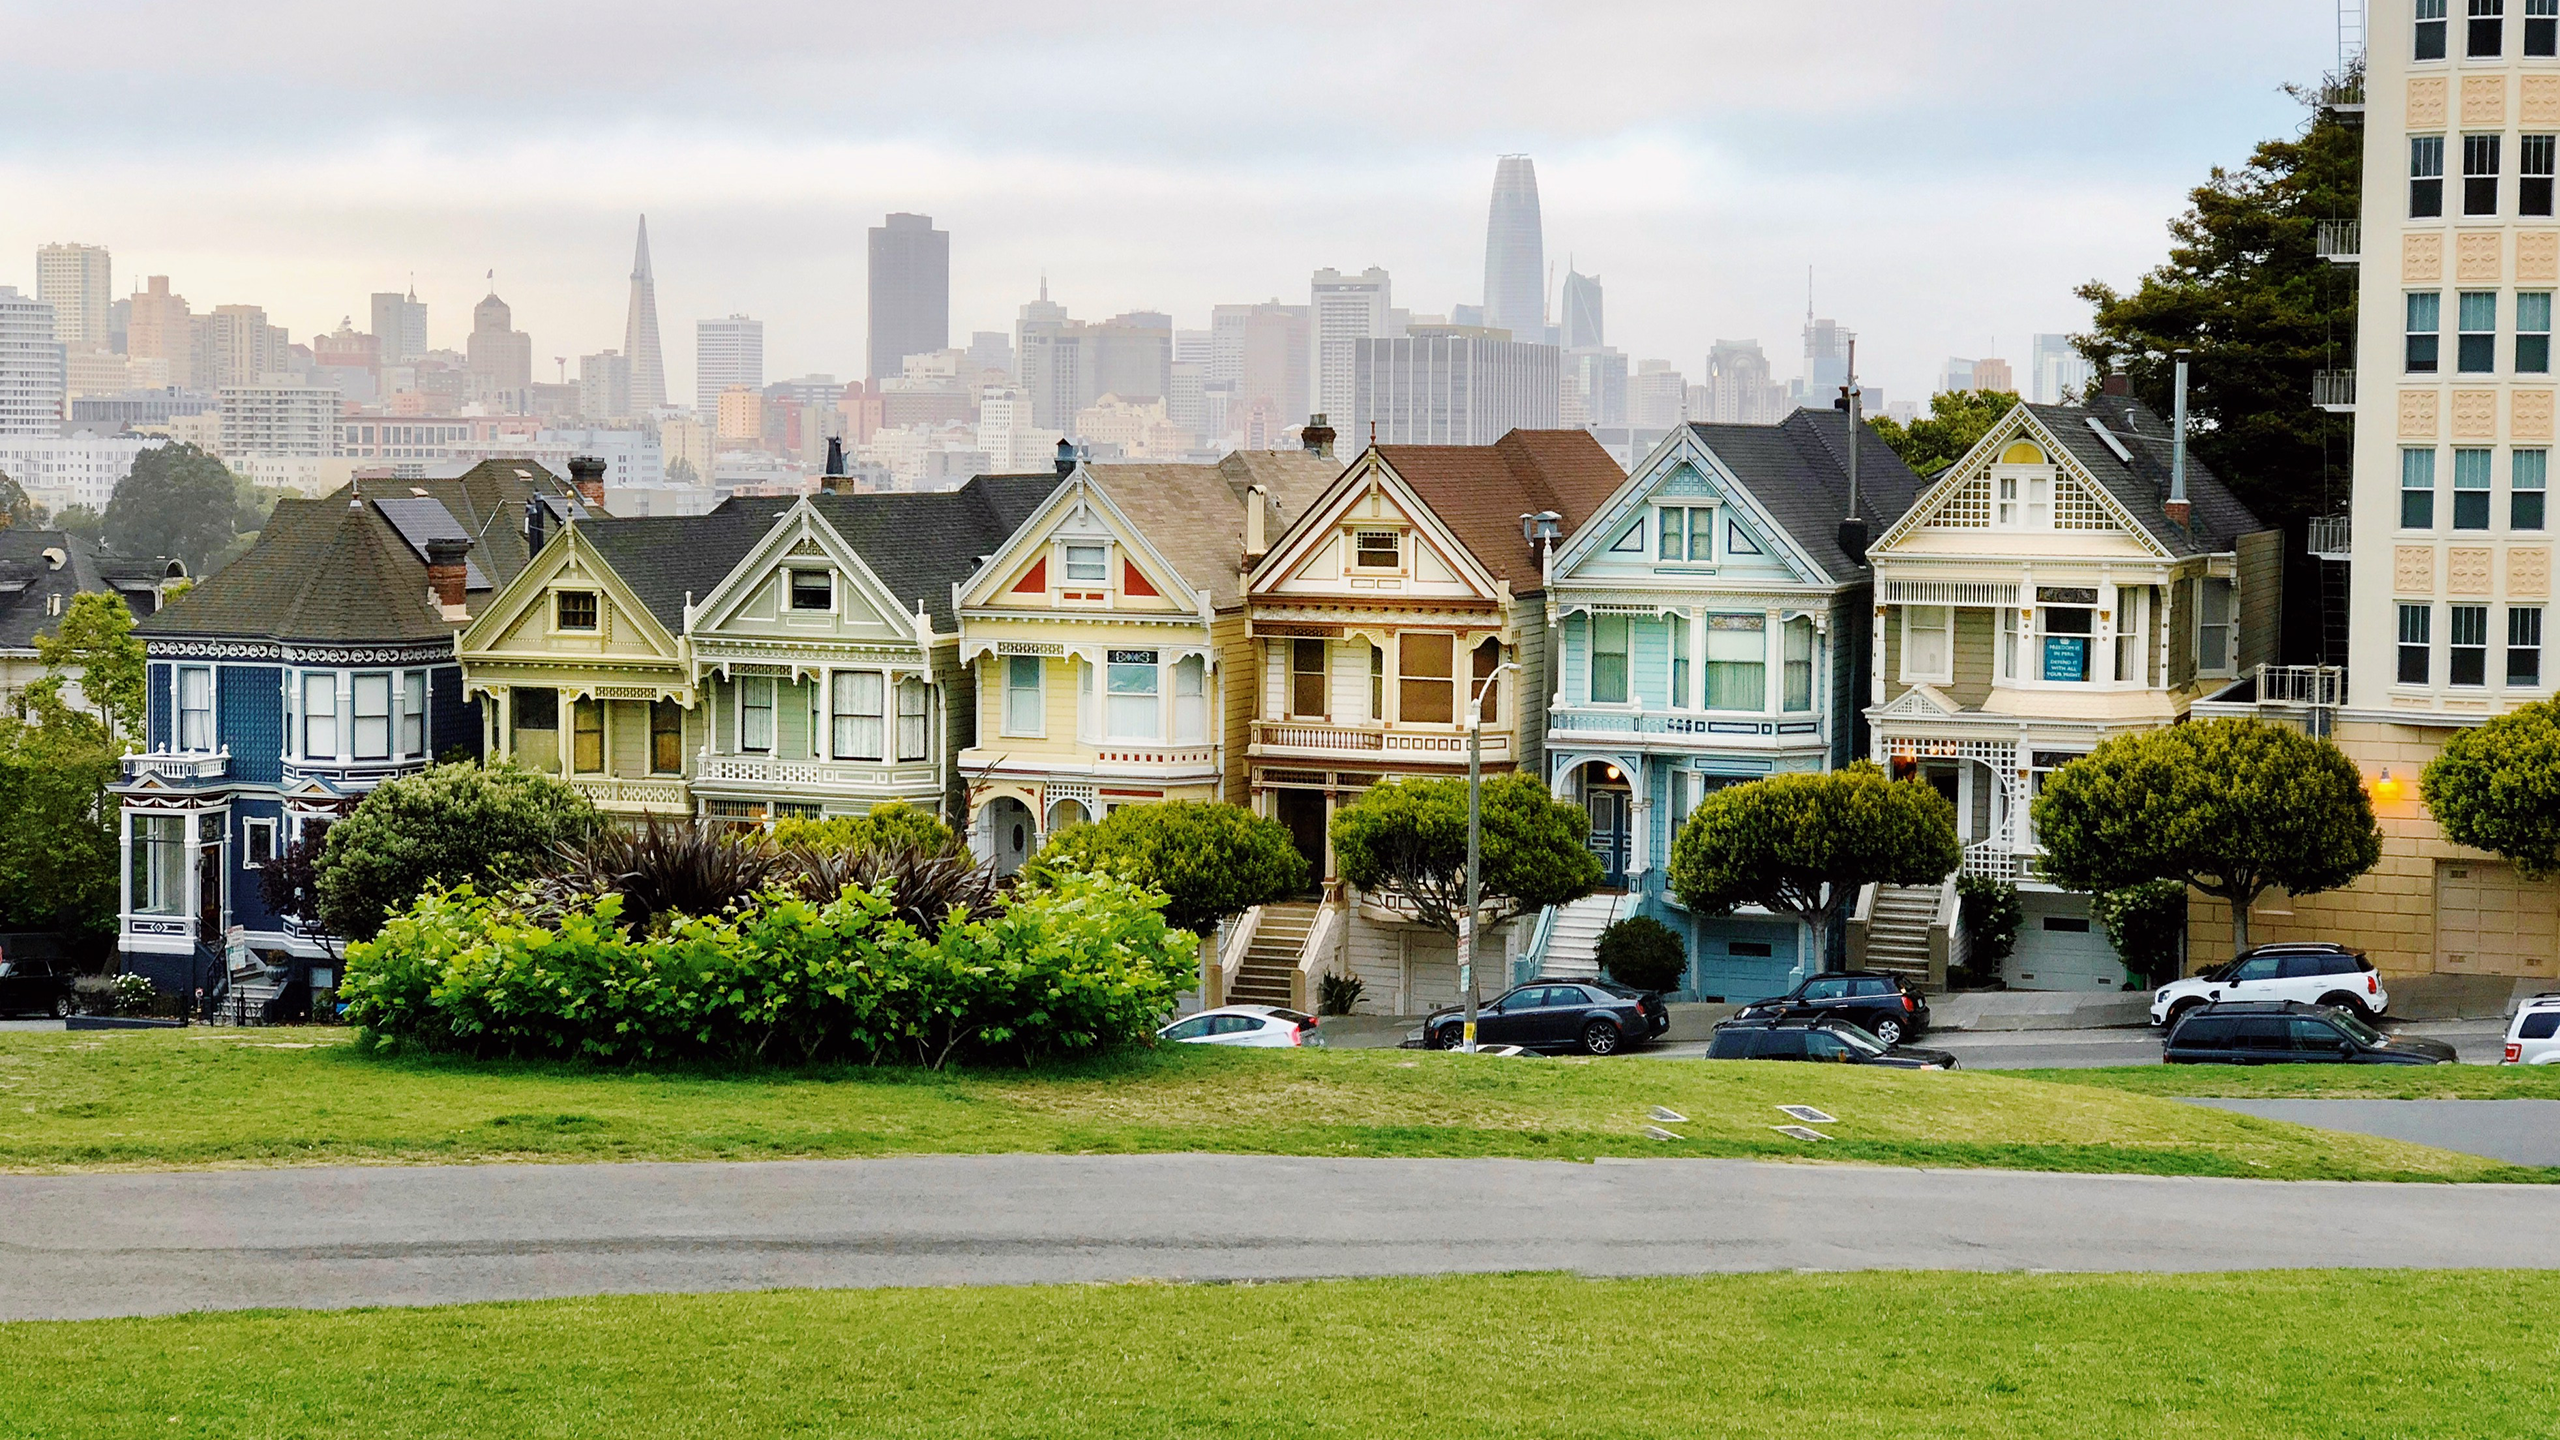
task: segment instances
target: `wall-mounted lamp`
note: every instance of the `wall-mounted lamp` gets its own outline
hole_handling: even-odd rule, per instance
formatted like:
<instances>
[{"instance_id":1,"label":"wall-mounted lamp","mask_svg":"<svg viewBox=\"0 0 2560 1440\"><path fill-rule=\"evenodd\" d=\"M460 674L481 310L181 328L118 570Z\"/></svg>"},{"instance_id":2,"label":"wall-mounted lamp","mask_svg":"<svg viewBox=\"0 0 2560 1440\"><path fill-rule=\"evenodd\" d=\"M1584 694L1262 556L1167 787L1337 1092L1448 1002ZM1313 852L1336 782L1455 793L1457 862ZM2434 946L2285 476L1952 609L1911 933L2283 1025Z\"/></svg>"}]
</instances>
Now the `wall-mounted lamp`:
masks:
<instances>
[{"instance_id":1,"label":"wall-mounted lamp","mask_svg":"<svg viewBox=\"0 0 2560 1440\"><path fill-rule=\"evenodd\" d=\"M2388 802L2396 800L2399 796L2402 788L2400 782L2393 778L2390 768L2386 765L2382 769L2379 776L2372 784L2372 798L2378 802Z\"/></svg>"}]
</instances>

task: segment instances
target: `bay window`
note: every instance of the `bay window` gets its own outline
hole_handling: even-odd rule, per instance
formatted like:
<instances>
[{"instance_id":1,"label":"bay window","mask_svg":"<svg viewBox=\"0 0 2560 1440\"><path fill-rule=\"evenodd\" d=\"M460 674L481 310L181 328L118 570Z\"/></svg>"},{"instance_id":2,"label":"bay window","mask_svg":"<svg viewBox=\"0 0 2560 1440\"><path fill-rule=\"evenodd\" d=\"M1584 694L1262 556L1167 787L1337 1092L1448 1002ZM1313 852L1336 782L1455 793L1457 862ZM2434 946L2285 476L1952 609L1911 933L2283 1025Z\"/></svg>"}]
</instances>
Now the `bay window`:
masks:
<instances>
[{"instance_id":1,"label":"bay window","mask_svg":"<svg viewBox=\"0 0 2560 1440\"><path fill-rule=\"evenodd\" d=\"M1406 634L1398 642L1398 693L1399 719L1409 723L1454 724L1454 636L1444 634Z\"/></svg>"},{"instance_id":2,"label":"bay window","mask_svg":"<svg viewBox=\"0 0 2560 1440\"><path fill-rule=\"evenodd\" d=\"M1903 635L1902 680L1912 683L1952 681L1952 637L1953 607L1941 605L1906 605L1903 610Z\"/></svg>"},{"instance_id":3,"label":"bay window","mask_svg":"<svg viewBox=\"0 0 2560 1440\"><path fill-rule=\"evenodd\" d=\"M573 701L572 714L573 741L572 766L575 773L603 773L604 767L603 707L601 702L591 699L581 699Z\"/></svg>"},{"instance_id":4,"label":"bay window","mask_svg":"<svg viewBox=\"0 0 2560 1440\"><path fill-rule=\"evenodd\" d=\"M1688 617L1675 617L1670 621L1672 656L1670 706L1675 709L1696 709L1696 698L1692 691L1693 669L1693 638Z\"/></svg>"},{"instance_id":5,"label":"bay window","mask_svg":"<svg viewBox=\"0 0 2560 1440\"><path fill-rule=\"evenodd\" d=\"M303 754L307 759L324 761L336 759L339 754L336 675L327 673L308 673L302 679Z\"/></svg>"},{"instance_id":6,"label":"bay window","mask_svg":"<svg viewBox=\"0 0 2560 1440\"><path fill-rule=\"evenodd\" d=\"M1003 656L1004 688L1003 734L1035 737L1044 733L1043 660L1036 656Z\"/></svg>"},{"instance_id":7,"label":"bay window","mask_svg":"<svg viewBox=\"0 0 2560 1440\"><path fill-rule=\"evenodd\" d=\"M884 758L884 676L877 671L844 671L832 674L832 738L834 759L877 760Z\"/></svg>"},{"instance_id":8,"label":"bay window","mask_svg":"<svg viewBox=\"0 0 2560 1440\"><path fill-rule=\"evenodd\" d=\"M428 691L427 674L423 670L404 673L402 686L401 737L401 753L406 758L425 758L428 752Z\"/></svg>"},{"instance_id":9,"label":"bay window","mask_svg":"<svg viewBox=\"0 0 2560 1440\"><path fill-rule=\"evenodd\" d=\"M2039 586L2036 593L2040 640L2037 678L2049 682L2086 682L2090 677L2088 652L2094 632L2095 588Z\"/></svg>"},{"instance_id":10,"label":"bay window","mask_svg":"<svg viewBox=\"0 0 2560 1440\"><path fill-rule=\"evenodd\" d=\"M929 731L929 688L923 679L911 676L902 680L897 687L898 709L897 758L901 761L919 761L927 758Z\"/></svg>"},{"instance_id":11,"label":"bay window","mask_svg":"<svg viewBox=\"0 0 2560 1440\"><path fill-rule=\"evenodd\" d=\"M1370 663L1370 700L1371 720L1382 723L1386 718L1386 663L1384 648L1374 644L1369 647Z\"/></svg>"},{"instance_id":12,"label":"bay window","mask_svg":"<svg viewBox=\"0 0 2560 1440\"><path fill-rule=\"evenodd\" d=\"M213 750L213 671L207 667L181 667L177 671L178 719L177 750L184 752L202 752Z\"/></svg>"},{"instance_id":13,"label":"bay window","mask_svg":"<svg viewBox=\"0 0 2560 1440\"><path fill-rule=\"evenodd\" d=\"M1802 616L1786 621L1782 631L1783 661L1783 687L1782 710L1794 712L1808 711L1813 708L1814 632L1811 620Z\"/></svg>"},{"instance_id":14,"label":"bay window","mask_svg":"<svg viewBox=\"0 0 2560 1440\"><path fill-rule=\"evenodd\" d=\"M1589 700L1596 704L1625 703L1629 697L1629 622L1627 616L1594 614L1591 618L1592 645Z\"/></svg>"},{"instance_id":15,"label":"bay window","mask_svg":"<svg viewBox=\"0 0 2560 1440\"><path fill-rule=\"evenodd\" d=\"M651 768L652 774L681 774L683 767L683 710L675 700L658 698L650 703Z\"/></svg>"},{"instance_id":16,"label":"bay window","mask_svg":"<svg viewBox=\"0 0 2560 1440\"><path fill-rule=\"evenodd\" d=\"M136 915L173 916L185 913L187 865L186 817L182 815L137 814L132 817L130 869L131 904Z\"/></svg>"},{"instance_id":17,"label":"bay window","mask_svg":"<svg viewBox=\"0 0 2560 1440\"><path fill-rule=\"evenodd\" d=\"M739 709L739 746L742 751L769 752L774 748L775 720L775 682L770 676L745 676L738 681Z\"/></svg>"},{"instance_id":18,"label":"bay window","mask_svg":"<svg viewBox=\"0 0 2560 1440\"><path fill-rule=\"evenodd\" d=\"M1208 733L1208 713L1204 658L1196 655L1184 657L1174 665L1174 721L1173 738L1176 743L1197 744L1206 741Z\"/></svg>"},{"instance_id":19,"label":"bay window","mask_svg":"<svg viewBox=\"0 0 2560 1440\"><path fill-rule=\"evenodd\" d=\"M352 755L356 760L386 760L391 754L391 678L386 672L356 674L352 679L353 740Z\"/></svg>"},{"instance_id":20,"label":"bay window","mask_svg":"<svg viewBox=\"0 0 2560 1440\"><path fill-rule=\"evenodd\" d=\"M1501 647L1498 640L1487 638L1473 650L1470 703L1478 708L1483 722L1493 723L1499 720L1498 685L1493 676L1501 664Z\"/></svg>"},{"instance_id":21,"label":"bay window","mask_svg":"<svg viewBox=\"0 0 2560 1440\"><path fill-rule=\"evenodd\" d=\"M1706 707L1712 710L1759 711L1765 709L1766 616L1758 614L1716 614L1708 616L1706 643Z\"/></svg>"},{"instance_id":22,"label":"bay window","mask_svg":"<svg viewBox=\"0 0 2560 1440\"><path fill-rule=\"evenodd\" d=\"M1320 639L1292 639L1290 643L1290 661L1291 681L1289 714L1293 716L1320 718L1327 714L1327 642Z\"/></svg>"},{"instance_id":23,"label":"bay window","mask_svg":"<svg viewBox=\"0 0 2560 1440\"><path fill-rule=\"evenodd\" d=\"M1106 734L1110 739L1155 741L1163 738L1159 654L1156 650L1113 650L1108 652Z\"/></svg>"},{"instance_id":24,"label":"bay window","mask_svg":"<svg viewBox=\"0 0 2560 1440\"><path fill-rule=\"evenodd\" d=\"M2232 666L2232 635L2235 595L2233 581L2224 579L2207 578L2199 582L2197 594L2196 668L2201 675L2228 675Z\"/></svg>"}]
</instances>

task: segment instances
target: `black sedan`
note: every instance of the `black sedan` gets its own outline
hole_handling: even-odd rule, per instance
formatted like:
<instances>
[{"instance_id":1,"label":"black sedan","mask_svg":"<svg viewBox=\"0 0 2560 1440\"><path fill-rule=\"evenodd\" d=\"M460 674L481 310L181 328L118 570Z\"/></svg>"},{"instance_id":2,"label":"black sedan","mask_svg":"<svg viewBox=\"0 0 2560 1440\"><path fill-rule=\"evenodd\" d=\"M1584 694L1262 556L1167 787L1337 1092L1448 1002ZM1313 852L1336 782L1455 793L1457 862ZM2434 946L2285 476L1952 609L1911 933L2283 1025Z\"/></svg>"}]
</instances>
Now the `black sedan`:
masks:
<instances>
[{"instance_id":1,"label":"black sedan","mask_svg":"<svg viewBox=\"0 0 2560 1440\"><path fill-rule=\"evenodd\" d=\"M1668 1028L1668 1014L1660 997L1596 981L1539 979L1517 987L1479 1008L1478 1044L1511 1044L1538 1051L1578 1050L1591 1055L1610 1055L1630 1044L1652 1039ZM1463 1044L1464 1008L1448 1007L1431 1013L1407 1041L1436 1049L1457 1049Z\"/></svg>"},{"instance_id":2,"label":"black sedan","mask_svg":"<svg viewBox=\"0 0 2560 1440\"><path fill-rule=\"evenodd\" d=\"M1847 1022L1823 1018L1768 1018L1728 1021L1718 1026L1710 1043L1708 1059L1749 1059L1843 1063L1918 1070L1953 1070L1959 1062L1950 1052L1892 1045Z\"/></svg>"},{"instance_id":3,"label":"black sedan","mask_svg":"<svg viewBox=\"0 0 2560 1440\"><path fill-rule=\"evenodd\" d=\"M67 971L44 959L33 956L17 957L9 955L5 946L0 946L0 1014L36 1014L67 1018L75 1012L73 976Z\"/></svg>"},{"instance_id":4,"label":"black sedan","mask_svg":"<svg viewBox=\"0 0 2560 1440\"><path fill-rule=\"evenodd\" d=\"M1906 988L1898 976L1866 972L1837 972L1810 977L1784 995L1748 1002L1736 1013L1736 1019L1829 1017L1844 1020L1863 1029L1890 1046L1927 1031L1930 1017L1926 999Z\"/></svg>"}]
</instances>

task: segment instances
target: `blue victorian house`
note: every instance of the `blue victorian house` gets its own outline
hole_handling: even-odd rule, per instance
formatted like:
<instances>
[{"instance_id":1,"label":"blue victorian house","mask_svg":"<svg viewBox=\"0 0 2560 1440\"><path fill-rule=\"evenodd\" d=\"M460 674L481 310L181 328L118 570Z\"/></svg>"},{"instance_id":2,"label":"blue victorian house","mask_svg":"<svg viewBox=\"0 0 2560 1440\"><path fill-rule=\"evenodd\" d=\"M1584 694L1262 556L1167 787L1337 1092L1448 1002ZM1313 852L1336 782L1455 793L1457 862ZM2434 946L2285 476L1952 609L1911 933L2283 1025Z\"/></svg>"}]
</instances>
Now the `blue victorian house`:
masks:
<instances>
[{"instance_id":1,"label":"blue victorian house","mask_svg":"<svg viewBox=\"0 0 2560 1440\"><path fill-rule=\"evenodd\" d=\"M123 967L178 995L220 994L233 974L290 1004L337 983L337 945L304 917L277 913L262 895L261 873L387 778L418 771L446 756L480 754L482 722L462 686L453 640L476 607L523 568L546 534L586 509L579 492L530 462L492 461L455 478L353 487L319 500L280 500L252 550L136 626L147 655L146 748L127 757L113 792L120 807L123 869L120 947ZM600 500L602 465L579 476Z\"/></svg>"},{"instance_id":2,"label":"blue victorian house","mask_svg":"<svg viewBox=\"0 0 2560 1440\"><path fill-rule=\"evenodd\" d=\"M1861 756L1872 592L1869 567L1841 548L1840 524L1850 511L1849 417L1842 411L1800 409L1778 425L1688 424L1673 430L1641 462L1624 485L1550 555L1546 603L1557 664L1547 726L1546 763L1551 789L1586 806L1605 876L1603 893L1542 918L1529 963L1553 974L1586 967L1599 928L1634 913L1657 917L1687 940L1691 963L1684 992L1696 998L1744 998L1773 993L1819 966L1792 919L1751 911L1723 918L1690 915L1665 884L1672 839L1693 808L1712 790L1782 772L1823 770ZM1878 535L1908 508L1921 482L1870 429L1860 436L1858 512Z\"/></svg>"}]
</instances>

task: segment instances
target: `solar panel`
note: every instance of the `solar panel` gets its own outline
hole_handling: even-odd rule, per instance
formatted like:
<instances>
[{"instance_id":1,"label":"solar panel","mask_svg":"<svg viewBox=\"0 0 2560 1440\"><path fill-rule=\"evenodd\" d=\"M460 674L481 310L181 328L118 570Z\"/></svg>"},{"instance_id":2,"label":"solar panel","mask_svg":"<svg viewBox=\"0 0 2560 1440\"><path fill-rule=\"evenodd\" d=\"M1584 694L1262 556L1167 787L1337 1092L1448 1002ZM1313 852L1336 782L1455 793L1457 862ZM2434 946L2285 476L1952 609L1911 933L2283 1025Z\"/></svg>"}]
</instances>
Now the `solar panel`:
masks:
<instances>
[{"instance_id":1,"label":"solar panel","mask_svg":"<svg viewBox=\"0 0 2560 1440\"><path fill-rule=\"evenodd\" d=\"M426 543L433 539L473 539L471 535L450 513L441 502L431 497L412 497L376 499L373 504L423 563L426 559ZM487 590L495 588L476 562L466 557L466 590Z\"/></svg>"}]
</instances>

